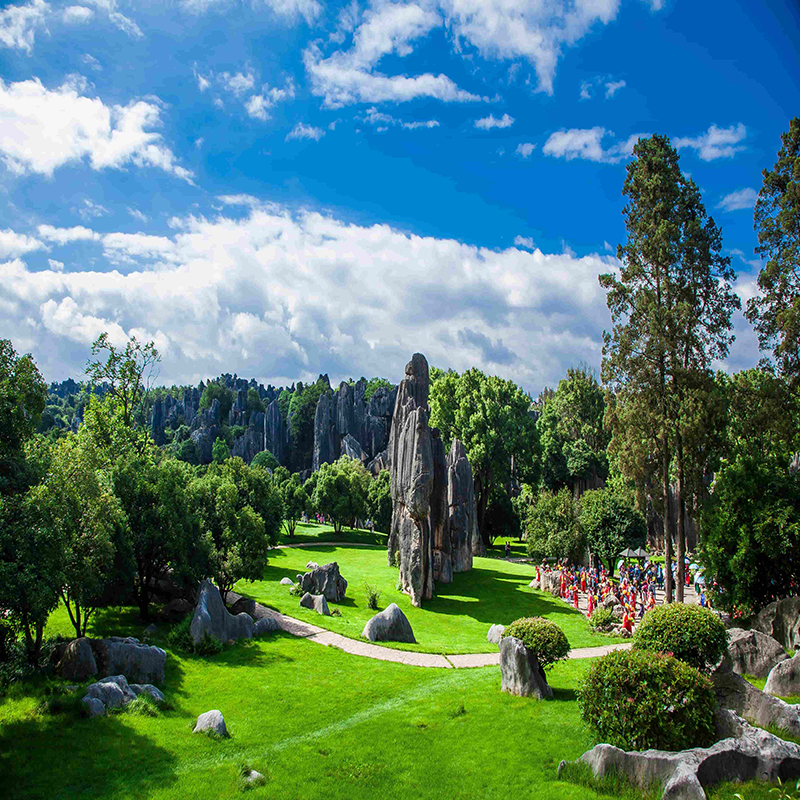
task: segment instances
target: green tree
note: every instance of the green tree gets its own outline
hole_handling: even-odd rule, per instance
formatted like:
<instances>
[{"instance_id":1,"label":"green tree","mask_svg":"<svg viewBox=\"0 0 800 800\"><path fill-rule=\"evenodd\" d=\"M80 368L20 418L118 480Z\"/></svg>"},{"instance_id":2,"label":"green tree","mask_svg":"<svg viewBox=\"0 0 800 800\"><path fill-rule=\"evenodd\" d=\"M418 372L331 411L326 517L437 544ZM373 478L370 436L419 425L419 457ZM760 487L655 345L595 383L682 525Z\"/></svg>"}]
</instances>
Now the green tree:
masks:
<instances>
[{"instance_id":1,"label":"green tree","mask_svg":"<svg viewBox=\"0 0 800 800\"><path fill-rule=\"evenodd\" d=\"M248 389L247 396L247 405L248 419L252 413L265 413L265 405L261 399L257 389L252 387Z\"/></svg>"},{"instance_id":2,"label":"green tree","mask_svg":"<svg viewBox=\"0 0 800 800\"><path fill-rule=\"evenodd\" d=\"M344 526L353 527L357 519L365 516L368 508L368 494L371 477L361 463L343 455L338 461L322 465L316 473L316 484L313 491L312 500L314 508L332 522L335 534L340 534Z\"/></svg>"},{"instance_id":3,"label":"green tree","mask_svg":"<svg viewBox=\"0 0 800 800\"><path fill-rule=\"evenodd\" d=\"M613 576L616 563L620 552L625 549L641 547L646 540L647 528L643 515L635 509L632 498L623 490L613 486L608 486L601 489L587 491L580 496L579 523L585 535L590 552L597 554L609 568L609 572Z\"/></svg>"},{"instance_id":4,"label":"green tree","mask_svg":"<svg viewBox=\"0 0 800 800\"><path fill-rule=\"evenodd\" d=\"M534 504L528 508L524 522L529 557L539 562L545 558L558 559L566 558L574 564L581 560L585 546L585 537L579 523L575 501L570 490L563 488L557 493L544 490L539 493Z\"/></svg>"},{"instance_id":5,"label":"green tree","mask_svg":"<svg viewBox=\"0 0 800 800\"><path fill-rule=\"evenodd\" d=\"M668 501L673 463L675 468L679 512L677 517L678 599L682 601L685 540L683 528L684 488L689 455L683 441L696 418L687 414L688 395L710 375L710 362L726 357L730 343L731 313L740 303L730 286L735 277L728 258L721 257L721 235L712 218L708 218L696 184L681 172L678 155L665 136L656 135L635 144L633 160L628 165L623 191L629 202L623 210L628 241L617 249L622 266L619 274L601 274L600 283L608 291L607 302L614 325L611 333L604 333L603 380L616 395L612 419L612 434L624 438L613 447L618 452L631 442L631 430L640 439L657 440L660 493L667 560L672 560L672 542ZM632 457L620 458L621 469L643 465L642 446L635 446ZM671 570L667 570L667 599L672 600ZM639 473L625 476L642 482Z\"/></svg>"},{"instance_id":6,"label":"green tree","mask_svg":"<svg viewBox=\"0 0 800 800\"><path fill-rule=\"evenodd\" d=\"M748 300L746 316L756 329L761 349L771 349L780 372L796 384L800 379L800 116L791 120L789 130L781 135L782 144L772 170L763 169L761 187L754 211L754 227L757 232L759 244L755 252L767 261L758 275L758 284L761 294Z\"/></svg>"},{"instance_id":7,"label":"green tree","mask_svg":"<svg viewBox=\"0 0 800 800\"><path fill-rule=\"evenodd\" d=\"M306 512L310 504L309 497L304 488L298 473L289 474L287 469L280 466L273 476L273 481L280 495L283 505L283 510L288 536L294 536L298 524L304 512Z\"/></svg>"},{"instance_id":8,"label":"green tree","mask_svg":"<svg viewBox=\"0 0 800 800\"><path fill-rule=\"evenodd\" d=\"M386 533L390 533L393 507L391 493L391 478L388 470L381 470L369 485L368 496L368 515L373 522L376 530Z\"/></svg>"},{"instance_id":9,"label":"green tree","mask_svg":"<svg viewBox=\"0 0 800 800\"><path fill-rule=\"evenodd\" d=\"M214 400L218 400L220 404L220 420L225 423L228 421L229 413L235 399L233 391L223 384L216 381L211 381L205 388L200 399L200 408L205 409L210 409Z\"/></svg>"},{"instance_id":10,"label":"green tree","mask_svg":"<svg viewBox=\"0 0 800 800\"><path fill-rule=\"evenodd\" d=\"M200 456L195 443L191 438L180 441L175 450L176 458L193 466L199 465L200 460Z\"/></svg>"},{"instance_id":11,"label":"green tree","mask_svg":"<svg viewBox=\"0 0 800 800\"><path fill-rule=\"evenodd\" d=\"M228 445L222 435L219 435L212 446L212 459L213 463L220 464L222 463L230 457L230 451Z\"/></svg>"},{"instance_id":12,"label":"green tree","mask_svg":"<svg viewBox=\"0 0 800 800\"><path fill-rule=\"evenodd\" d=\"M251 467L259 467L273 471L280 466L278 460L269 450L265 450L256 454L256 455L251 462Z\"/></svg>"},{"instance_id":13,"label":"green tree","mask_svg":"<svg viewBox=\"0 0 800 800\"><path fill-rule=\"evenodd\" d=\"M489 533L486 524L486 511L493 488L509 485L513 479L535 482L538 478L540 447L535 423L530 413L530 399L511 381L486 375L474 368L462 374L448 373L434 379L430 392L431 426L438 427L448 448L453 438L458 438L463 442L472 468L477 509L478 526L485 545L489 545Z\"/></svg>"},{"instance_id":14,"label":"green tree","mask_svg":"<svg viewBox=\"0 0 800 800\"><path fill-rule=\"evenodd\" d=\"M368 402L376 391L380 388L385 388L390 390L394 388L394 384L384 378L376 377L369 380L366 387L364 397L365 402Z\"/></svg>"}]
</instances>

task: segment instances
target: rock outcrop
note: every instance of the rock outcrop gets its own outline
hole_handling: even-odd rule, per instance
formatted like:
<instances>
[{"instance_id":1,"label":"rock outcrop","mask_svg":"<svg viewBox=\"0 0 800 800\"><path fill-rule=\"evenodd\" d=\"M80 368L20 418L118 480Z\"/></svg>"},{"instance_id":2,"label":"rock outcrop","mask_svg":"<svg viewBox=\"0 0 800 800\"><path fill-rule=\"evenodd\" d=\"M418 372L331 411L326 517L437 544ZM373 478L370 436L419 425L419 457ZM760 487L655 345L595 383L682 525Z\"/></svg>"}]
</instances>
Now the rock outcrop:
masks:
<instances>
[{"instance_id":1,"label":"rock outcrop","mask_svg":"<svg viewBox=\"0 0 800 800\"><path fill-rule=\"evenodd\" d=\"M766 677L775 665L788 658L782 646L770 636L757 630L747 630L739 628L732 628L727 631L728 641L728 652L732 665L733 671L741 675L748 674L757 677Z\"/></svg>"},{"instance_id":2,"label":"rock outcrop","mask_svg":"<svg viewBox=\"0 0 800 800\"><path fill-rule=\"evenodd\" d=\"M777 664L769 673L764 689L766 693L780 697L787 697L800 696L800 653L792 658Z\"/></svg>"},{"instance_id":3,"label":"rock outcrop","mask_svg":"<svg viewBox=\"0 0 800 800\"><path fill-rule=\"evenodd\" d=\"M287 460L288 438L288 432L281 413L279 405L277 400L273 400L267 407L265 418L265 449L270 451L275 457L281 465L286 465Z\"/></svg>"},{"instance_id":4,"label":"rock outcrop","mask_svg":"<svg viewBox=\"0 0 800 800\"><path fill-rule=\"evenodd\" d=\"M800 650L800 597L795 596L773 602L766 606L755 616L749 619L742 627L763 632L776 640L787 650Z\"/></svg>"},{"instance_id":5,"label":"rock outcrop","mask_svg":"<svg viewBox=\"0 0 800 800\"><path fill-rule=\"evenodd\" d=\"M259 637L276 631L281 630L281 626L275 618L267 616L263 616L256 620L254 627L254 637Z\"/></svg>"},{"instance_id":6,"label":"rock outcrop","mask_svg":"<svg viewBox=\"0 0 800 800\"><path fill-rule=\"evenodd\" d=\"M331 614L325 596L320 594L316 595L306 592L302 597L300 601L300 606L315 611L321 615L330 616Z\"/></svg>"},{"instance_id":7,"label":"rock outcrop","mask_svg":"<svg viewBox=\"0 0 800 800\"><path fill-rule=\"evenodd\" d=\"M548 699L553 696L552 689L547 683L544 671L541 667L535 654L525 646L524 642L514 637L508 636L502 638L499 643L502 680L501 690L510 694L541 699Z\"/></svg>"},{"instance_id":8,"label":"rock outcrop","mask_svg":"<svg viewBox=\"0 0 800 800\"><path fill-rule=\"evenodd\" d=\"M69 642L66 646L55 670L64 678L73 681L83 681L98 674L98 670L90 640L84 636Z\"/></svg>"},{"instance_id":9,"label":"rock outcrop","mask_svg":"<svg viewBox=\"0 0 800 800\"><path fill-rule=\"evenodd\" d=\"M297 582L301 591L313 594L322 594L328 601L339 603L344 600L348 583L341 575L337 561L322 566L315 565L310 572L297 575Z\"/></svg>"},{"instance_id":10,"label":"rock outcrop","mask_svg":"<svg viewBox=\"0 0 800 800\"><path fill-rule=\"evenodd\" d=\"M166 652L158 647L142 643L132 637L112 637L105 639L91 639L83 637L58 647L54 655L57 660L56 672L68 680L81 681L97 675L113 675L122 674L135 683L163 683L165 679Z\"/></svg>"},{"instance_id":11,"label":"rock outcrop","mask_svg":"<svg viewBox=\"0 0 800 800\"><path fill-rule=\"evenodd\" d=\"M253 638L254 622L251 616L245 612L233 616L227 610L217 587L207 579L200 584L197 602L190 627L191 636L196 644L200 643L206 634L220 641L225 642L242 638Z\"/></svg>"},{"instance_id":12,"label":"rock outcrop","mask_svg":"<svg viewBox=\"0 0 800 800\"><path fill-rule=\"evenodd\" d=\"M471 469L462 444L455 439L447 456L438 429L429 427L429 373L426 358L417 352L406 366L405 377L398 388L389 444L393 512L388 547L389 565L399 564L401 589L411 597L412 604L419 606L433 595L434 581L450 582L454 572L470 569L477 538L476 513Z\"/></svg>"},{"instance_id":13,"label":"rock outcrop","mask_svg":"<svg viewBox=\"0 0 800 800\"><path fill-rule=\"evenodd\" d=\"M392 603L386 609L372 617L366 624L362 632L362 636L370 641L389 641L409 643L417 643L412 628L406 616L396 604Z\"/></svg>"},{"instance_id":14,"label":"rock outcrop","mask_svg":"<svg viewBox=\"0 0 800 800\"><path fill-rule=\"evenodd\" d=\"M783 740L765 731L751 726L739 718L735 727L742 732L736 737L726 738L707 748L697 748L676 752L652 750L627 752L607 744L598 744L578 760L589 765L595 777L601 778L614 773L625 775L632 784L646 791L655 783L663 786L662 800L706 800L705 788L723 781L743 781L758 780L775 782L779 778L785 781L800 775L800 746ZM559 766L560 773L566 761Z\"/></svg>"}]
</instances>

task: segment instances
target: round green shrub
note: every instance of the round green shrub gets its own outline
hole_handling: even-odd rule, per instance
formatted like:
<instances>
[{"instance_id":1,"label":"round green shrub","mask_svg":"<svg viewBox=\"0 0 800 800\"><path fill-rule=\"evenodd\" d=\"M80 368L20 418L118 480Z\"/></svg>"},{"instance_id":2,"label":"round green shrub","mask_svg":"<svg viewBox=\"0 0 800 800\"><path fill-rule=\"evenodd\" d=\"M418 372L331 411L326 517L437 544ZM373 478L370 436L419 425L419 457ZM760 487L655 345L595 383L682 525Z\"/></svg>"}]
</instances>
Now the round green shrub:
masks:
<instances>
[{"instance_id":1,"label":"round green shrub","mask_svg":"<svg viewBox=\"0 0 800 800\"><path fill-rule=\"evenodd\" d=\"M634 641L634 648L670 654L702 671L706 671L712 665L716 663L727 649L727 635L723 622L710 610L699 606L674 603L655 607L648 612L636 630Z\"/></svg>"},{"instance_id":2,"label":"round green shrub","mask_svg":"<svg viewBox=\"0 0 800 800\"><path fill-rule=\"evenodd\" d=\"M613 652L593 663L578 690L578 700L583 720L601 741L628 750L642 750L651 748L674 751L712 744L714 737L714 722L715 696L710 679L695 668L673 657L659 653L632 650Z\"/></svg>"},{"instance_id":3,"label":"round green shrub","mask_svg":"<svg viewBox=\"0 0 800 800\"><path fill-rule=\"evenodd\" d=\"M611 626L617 623L618 621L611 609L607 609L602 607L598 607L593 612L589 620L590 626L595 630L604 631L609 630Z\"/></svg>"},{"instance_id":4,"label":"round green shrub","mask_svg":"<svg viewBox=\"0 0 800 800\"><path fill-rule=\"evenodd\" d=\"M505 629L504 637L513 637L522 641L536 656L541 667L545 669L566 658L570 649L569 643L562 629L554 623L542 617L529 617L516 620Z\"/></svg>"}]
</instances>

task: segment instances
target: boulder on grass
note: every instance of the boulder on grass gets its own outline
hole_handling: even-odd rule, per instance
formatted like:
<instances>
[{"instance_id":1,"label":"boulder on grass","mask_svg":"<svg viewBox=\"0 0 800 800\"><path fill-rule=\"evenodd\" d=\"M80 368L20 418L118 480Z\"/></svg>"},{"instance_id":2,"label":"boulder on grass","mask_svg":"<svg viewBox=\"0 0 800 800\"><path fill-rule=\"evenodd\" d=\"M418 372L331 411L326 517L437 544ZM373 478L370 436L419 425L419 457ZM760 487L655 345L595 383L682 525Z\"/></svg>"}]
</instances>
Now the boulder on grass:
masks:
<instances>
[{"instance_id":1,"label":"boulder on grass","mask_svg":"<svg viewBox=\"0 0 800 800\"><path fill-rule=\"evenodd\" d=\"M84 636L67 643L56 669L63 678L76 681L83 681L98 674L98 668L90 640Z\"/></svg>"},{"instance_id":2,"label":"boulder on grass","mask_svg":"<svg viewBox=\"0 0 800 800\"><path fill-rule=\"evenodd\" d=\"M775 665L787 659L787 655L779 643L769 635L757 630L747 630L739 628L732 628L727 631L728 641L728 651L731 661L733 671L741 675L747 674L757 677L766 677Z\"/></svg>"},{"instance_id":3,"label":"boulder on grass","mask_svg":"<svg viewBox=\"0 0 800 800\"><path fill-rule=\"evenodd\" d=\"M86 712L89 718L106 715L106 708L102 701L96 697L84 696L81 701L86 710Z\"/></svg>"},{"instance_id":4,"label":"boulder on grass","mask_svg":"<svg viewBox=\"0 0 800 800\"><path fill-rule=\"evenodd\" d=\"M227 737L228 734L223 715L219 710L211 710L204 713L199 716L193 729L193 733L204 732L209 732L221 737Z\"/></svg>"},{"instance_id":5,"label":"boulder on grass","mask_svg":"<svg viewBox=\"0 0 800 800\"><path fill-rule=\"evenodd\" d=\"M222 642L244 638L252 639L254 628L254 622L251 616L246 613L231 615L226 609L218 588L208 580L204 580L200 585L197 603L190 627L190 632L195 644L199 644L207 634L211 637Z\"/></svg>"},{"instance_id":6,"label":"boulder on grass","mask_svg":"<svg viewBox=\"0 0 800 800\"><path fill-rule=\"evenodd\" d=\"M371 618L366 624L362 632L362 636L370 641L391 641L409 643L416 643L412 628L406 616L396 604L392 603L385 609Z\"/></svg>"},{"instance_id":7,"label":"boulder on grass","mask_svg":"<svg viewBox=\"0 0 800 800\"><path fill-rule=\"evenodd\" d=\"M341 576L337 562L332 562L323 566L314 565L309 572L302 575L298 574L297 579L301 591L316 594L324 595L326 599L332 602L342 602L346 595L347 581Z\"/></svg>"},{"instance_id":8,"label":"boulder on grass","mask_svg":"<svg viewBox=\"0 0 800 800\"><path fill-rule=\"evenodd\" d=\"M124 675L128 679L137 683L164 683L165 677L166 652L158 647L141 643L133 637L111 637L103 640L92 640L92 646L100 674Z\"/></svg>"},{"instance_id":9,"label":"boulder on grass","mask_svg":"<svg viewBox=\"0 0 800 800\"><path fill-rule=\"evenodd\" d=\"M280 584L286 586L293 586L294 582L289 578L285 577L280 580Z\"/></svg>"},{"instance_id":10,"label":"boulder on grass","mask_svg":"<svg viewBox=\"0 0 800 800\"><path fill-rule=\"evenodd\" d=\"M791 658L783 661L775 666L768 675L764 690L768 694L780 697L800 696L800 653Z\"/></svg>"},{"instance_id":11,"label":"boulder on grass","mask_svg":"<svg viewBox=\"0 0 800 800\"><path fill-rule=\"evenodd\" d=\"M149 696L156 704L163 704L165 701L165 696L159 689L151 684L130 684L130 688L136 696L145 695Z\"/></svg>"},{"instance_id":12,"label":"boulder on grass","mask_svg":"<svg viewBox=\"0 0 800 800\"><path fill-rule=\"evenodd\" d=\"M501 639L499 646L500 652L500 664L502 676L502 691L519 696L534 697L538 699L547 699L553 696L552 690L547 683L546 678L535 654L525 646L524 642L514 637L508 636Z\"/></svg>"},{"instance_id":13,"label":"boulder on grass","mask_svg":"<svg viewBox=\"0 0 800 800\"><path fill-rule=\"evenodd\" d=\"M254 637L262 636L275 631L281 630L281 626L276 619L272 617L265 616L260 618L255 622L254 631Z\"/></svg>"},{"instance_id":14,"label":"boulder on grass","mask_svg":"<svg viewBox=\"0 0 800 800\"><path fill-rule=\"evenodd\" d=\"M327 616L331 615L326 599L324 595L313 595L307 591L300 600L300 606L303 607L314 610L319 614Z\"/></svg>"},{"instance_id":15,"label":"boulder on grass","mask_svg":"<svg viewBox=\"0 0 800 800\"><path fill-rule=\"evenodd\" d=\"M497 624L493 624L490 628L487 634L487 642L500 645L499 644L503 636L505 630L505 626Z\"/></svg>"},{"instance_id":16,"label":"boulder on grass","mask_svg":"<svg viewBox=\"0 0 800 800\"><path fill-rule=\"evenodd\" d=\"M230 608L230 613L235 616L241 613L246 613L255 619L255 600L241 596Z\"/></svg>"},{"instance_id":17,"label":"boulder on grass","mask_svg":"<svg viewBox=\"0 0 800 800\"><path fill-rule=\"evenodd\" d=\"M101 702L106 709L113 708L119 708L136 699L136 695L130 687L124 675L117 675L103 678L99 681L90 685L87 689L83 700L85 705L88 699L95 699Z\"/></svg>"}]
</instances>

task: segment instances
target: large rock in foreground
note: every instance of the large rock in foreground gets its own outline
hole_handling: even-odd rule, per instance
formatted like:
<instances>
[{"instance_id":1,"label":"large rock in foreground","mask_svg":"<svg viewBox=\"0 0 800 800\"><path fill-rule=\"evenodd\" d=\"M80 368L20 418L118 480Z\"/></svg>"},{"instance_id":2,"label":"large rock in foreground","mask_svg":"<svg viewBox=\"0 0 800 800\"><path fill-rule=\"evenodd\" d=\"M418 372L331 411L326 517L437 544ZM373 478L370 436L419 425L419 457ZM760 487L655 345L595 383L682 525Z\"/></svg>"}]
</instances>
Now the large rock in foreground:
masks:
<instances>
[{"instance_id":1,"label":"large rock in foreground","mask_svg":"<svg viewBox=\"0 0 800 800\"><path fill-rule=\"evenodd\" d=\"M106 639L91 641L100 674L124 675L129 681L140 684L163 683L165 679L166 652L158 647L141 643L133 637L113 637Z\"/></svg>"},{"instance_id":2,"label":"large rock in foreground","mask_svg":"<svg viewBox=\"0 0 800 800\"><path fill-rule=\"evenodd\" d=\"M372 617L366 624L362 632L362 636L370 641L389 641L411 643L417 643L412 628L406 616L396 604L392 603L383 611Z\"/></svg>"},{"instance_id":3,"label":"large rock in foreground","mask_svg":"<svg viewBox=\"0 0 800 800\"><path fill-rule=\"evenodd\" d=\"M90 638L82 637L69 642L66 646L56 669L63 678L73 681L82 681L99 674Z\"/></svg>"},{"instance_id":4,"label":"large rock in foreground","mask_svg":"<svg viewBox=\"0 0 800 800\"><path fill-rule=\"evenodd\" d=\"M728 651L731 661L733 671L741 675L747 674L757 677L766 677L775 665L788 658L782 646L772 637L758 630L747 630L739 628L733 628L727 631L728 641Z\"/></svg>"},{"instance_id":5,"label":"large rock in foreground","mask_svg":"<svg viewBox=\"0 0 800 800\"><path fill-rule=\"evenodd\" d=\"M307 591L300 600L300 606L308 609L315 610L318 614L327 616L331 615L326 599L324 595L313 595Z\"/></svg>"},{"instance_id":6,"label":"large rock in foreground","mask_svg":"<svg viewBox=\"0 0 800 800\"><path fill-rule=\"evenodd\" d=\"M328 601L339 603L344 600L348 583L341 575L337 561L321 566L314 566L311 571L302 575L298 574L297 579L300 589L313 595L324 595Z\"/></svg>"},{"instance_id":7,"label":"large rock in foreground","mask_svg":"<svg viewBox=\"0 0 800 800\"><path fill-rule=\"evenodd\" d=\"M578 759L590 766L595 777L601 778L616 772L627 777L630 782L644 791L656 782L664 786L662 800L706 800L704 788L723 781L740 781L757 780L774 782L779 778L784 781L800 775L800 746L782 740L766 731L754 728L739 718L737 727L742 733L736 738L726 738L707 748L698 748L677 752L650 750L639 752L627 752L607 744L599 744ZM565 762L558 767L560 772Z\"/></svg>"},{"instance_id":8,"label":"large rock in foreground","mask_svg":"<svg viewBox=\"0 0 800 800\"><path fill-rule=\"evenodd\" d=\"M783 661L775 666L769 674L764 689L766 693L780 697L800 696L800 654L796 654L793 658Z\"/></svg>"},{"instance_id":9,"label":"large rock in foreground","mask_svg":"<svg viewBox=\"0 0 800 800\"><path fill-rule=\"evenodd\" d=\"M207 579L200 584L197 603L190 627L190 632L195 644L199 644L207 634L211 637L223 642L245 638L252 639L254 630L254 622L251 616L246 613L231 615L227 610L217 587Z\"/></svg>"},{"instance_id":10,"label":"large rock in foreground","mask_svg":"<svg viewBox=\"0 0 800 800\"><path fill-rule=\"evenodd\" d=\"M544 673L535 654L527 648L522 641L514 637L509 636L501 639L499 646L500 652L500 664L502 676L502 691L518 696L535 697L539 699L550 699L553 695L552 690L547 683Z\"/></svg>"}]
</instances>

